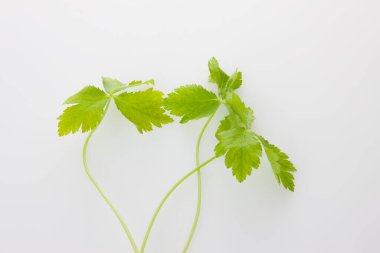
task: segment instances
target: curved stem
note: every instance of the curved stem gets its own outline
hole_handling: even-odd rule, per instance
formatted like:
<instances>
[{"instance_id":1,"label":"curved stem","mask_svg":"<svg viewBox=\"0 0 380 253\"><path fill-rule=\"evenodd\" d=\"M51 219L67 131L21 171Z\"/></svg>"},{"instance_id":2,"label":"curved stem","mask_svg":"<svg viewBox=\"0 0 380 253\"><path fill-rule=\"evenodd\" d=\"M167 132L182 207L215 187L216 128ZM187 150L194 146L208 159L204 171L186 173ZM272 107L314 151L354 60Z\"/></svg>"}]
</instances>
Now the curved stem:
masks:
<instances>
[{"instance_id":1,"label":"curved stem","mask_svg":"<svg viewBox=\"0 0 380 253\"><path fill-rule=\"evenodd\" d=\"M126 234L133 249L134 253L139 253L138 247L137 246L127 226L119 213L111 202L101 188L94 178L89 170L87 162L86 153L87 155L87 147L90 139L95 131L96 131L97 127L90 132L86 139L83 147L82 158L85 171L89 179L95 187L104 200L111 209L121 225ZM102 116L102 121L105 115L108 110L110 103L111 100L109 100L106 105L103 117Z\"/></svg>"},{"instance_id":2,"label":"curved stem","mask_svg":"<svg viewBox=\"0 0 380 253\"><path fill-rule=\"evenodd\" d=\"M201 172L199 169L197 172L197 182L198 186L197 191L198 191L197 200L197 206L196 213L191 230L185 245L183 249L182 253L186 253L189 247L193 237L198 224L200 214L202 199L202 179ZM219 105L216 109L210 116L203 127L199 135L196 146L196 166L200 166L200 159L199 155L200 151L200 143L204 133L209 124L216 113L219 107Z\"/></svg>"},{"instance_id":3,"label":"curved stem","mask_svg":"<svg viewBox=\"0 0 380 253\"><path fill-rule=\"evenodd\" d=\"M172 187L161 201L156 209L154 214L150 222L143 241L140 251L140 253L144 253L145 249L151 230L156 219L162 207L171 194L176 190L176 188L188 178L192 175L211 162L215 159L216 159L216 155L203 163L202 164L191 171L183 177Z\"/></svg>"}]
</instances>

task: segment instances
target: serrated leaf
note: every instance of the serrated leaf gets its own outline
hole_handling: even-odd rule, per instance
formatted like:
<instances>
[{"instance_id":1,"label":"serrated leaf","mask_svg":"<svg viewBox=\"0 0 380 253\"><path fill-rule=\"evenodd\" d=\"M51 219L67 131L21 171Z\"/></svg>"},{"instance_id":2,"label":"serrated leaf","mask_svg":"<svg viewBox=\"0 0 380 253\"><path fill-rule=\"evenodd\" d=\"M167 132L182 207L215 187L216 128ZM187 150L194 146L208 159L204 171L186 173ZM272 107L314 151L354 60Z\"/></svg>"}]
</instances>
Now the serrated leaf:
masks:
<instances>
[{"instance_id":1,"label":"serrated leaf","mask_svg":"<svg viewBox=\"0 0 380 253\"><path fill-rule=\"evenodd\" d=\"M104 114L104 109L106 105L109 98L107 94L101 90L93 86L87 86L77 93L66 100L64 104L76 104L69 107L64 110L63 114L58 117L59 122L58 125L58 130L59 136L63 136L68 134L77 132L81 128L82 132L86 132L92 130L98 126L102 119Z\"/></svg>"},{"instance_id":2,"label":"serrated leaf","mask_svg":"<svg viewBox=\"0 0 380 253\"><path fill-rule=\"evenodd\" d=\"M289 157L277 147L270 143L264 138L261 135L259 138L263 145L267 156L277 180L279 184L280 183L287 189L294 192L294 178L293 174L296 170L293 164L289 161Z\"/></svg>"},{"instance_id":3,"label":"serrated leaf","mask_svg":"<svg viewBox=\"0 0 380 253\"><path fill-rule=\"evenodd\" d=\"M224 95L223 92L225 89L227 81L229 78L229 76L219 67L219 63L214 57L209 60L208 65L210 74L209 77L209 82L217 84L219 92L219 94L223 99Z\"/></svg>"},{"instance_id":4,"label":"serrated leaf","mask_svg":"<svg viewBox=\"0 0 380 253\"><path fill-rule=\"evenodd\" d=\"M220 156L226 153L225 161L227 168L232 168L233 174L238 180L240 182L244 181L246 177L250 175L253 168L258 169L260 162L260 158L262 154L262 150L260 142L257 139L254 133L248 129L241 127L235 127L237 122L234 119L232 114L223 120L217 131L217 137L219 141L218 145L215 148L215 152L216 156Z\"/></svg>"},{"instance_id":5,"label":"serrated leaf","mask_svg":"<svg viewBox=\"0 0 380 253\"><path fill-rule=\"evenodd\" d=\"M226 100L226 105L230 113L233 114L237 115L246 128L250 128L254 119L253 110L245 105L237 94L232 92Z\"/></svg>"},{"instance_id":6,"label":"serrated leaf","mask_svg":"<svg viewBox=\"0 0 380 253\"><path fill-rule=\"evenodd\" d=\"M233 128L219 133L218 136L223 144L227 149L235 147L244 147L252 144L257 142L257 139L253 132L249 130L239 127L235 128Z\"/></svg>"},{"instance_id":7,"label":"serrated leaf","mask_svg":"<svg viewBox=\"0 0 380 253\"><path fill-rule=\"evenodd\" d=\"M127 88L127 85L124 83L123 83L116 79L114 79L107 77L102 77L103 86L104 88L109 94L113 94L117 92L121 91Z\"/></svg>"},{"instance_id":8,"label":"serrated leaf","mask_svg":"<svg viewBox=\"0 0 380 253\"><path fill-rule=\"evenodd\" d=\"M227 93L230 90L234 90L239 88L242 84L242 73L237 71L235 71L229 78L227 81L226 85L227 89Z\"/></svg>"},{"instance_id":9,"label":"serrated leaf","mask_svg":"<svg viewBox=\"0 0 380 253\"><path fill-rule=\"evenodd\" d=\"M232 168L232 172L239 182L243 182L246 178L246 177L251 175L252 169L253 168L257 169L260 164L261 151L261 147L259 143L257 143L244 147L240 147L232 148L228 150L225 158L225 163L228 168Z\"/></svg>"},{"instance_id":10,"label":"serrated leaf","mask_svg":"<svg viewBox=\"0 0 380 253\"><path fill-rule=\"evenodd\" d=\"M227 75L220 67L218 62L215 58L211 58L208 64L210 74L209 78L209 82L216 83L218 87L219 95L223 100L230 92L231 92L239 88L242 84L242 73L238 71L236 71L230 76Z\"/></svg>"},{"instance_id":11,"label":"serrated leaf","mask_svg":"<svg viewBox=\"0 0 380 253\"><path fill-rule=\"evenodd\" d=\"M164 103L165 108L173 115L183 117L180 121L181 123L185 123L191 120L197 119L209 116L211 114L217 109L220 104L220 102L215 94L205 89L199 85L186 85L176 89L165 98Z\"/></svg>"},{"instance_id":12,"label":"serrated leaf","mask_svg":"<svg viewBox=\"0 0 380 253\"><path fill-rule=\"evenodd\" d=\"M141 85L153 85L155 84L154 79L150 79L146 81L139 80L135 80L131 81L128 85L129 87L133 87Z\"/></svg>"},{"instance_id":13,"label":"serrated leaf","mask_svg":"<svg viewBox=\"0 0 380 253\"><path fill-rule=\"evenodd\" d=\"M221 137L220 137L222 133L230 130L234 128L239 128L241 127L241 123L237 116L233 114L229 114L221 121L219 126L217 130L215 135L219 142L215 147L214 152L215 150L215 155L218 157L223 155L225 154L227 150L226 148L221 141Z\"/></svg>"},{"instance_id":14,"label":"serrated leaf","mask_svg":"<svg viewBox=\"0 0 380 253\"><path fill-rule=\"evenodd\" d=\"M163 104L163 93L159 91L154 90L151 88L144 91L134 92L125 92L114 97L115 102L117 107L122 114L135 125L139 132L141 133L153 130L153 126L160 127L164 124L172 122L174 120L165 114L165 110L162 108Z\"/></svg>"}]
</instances>

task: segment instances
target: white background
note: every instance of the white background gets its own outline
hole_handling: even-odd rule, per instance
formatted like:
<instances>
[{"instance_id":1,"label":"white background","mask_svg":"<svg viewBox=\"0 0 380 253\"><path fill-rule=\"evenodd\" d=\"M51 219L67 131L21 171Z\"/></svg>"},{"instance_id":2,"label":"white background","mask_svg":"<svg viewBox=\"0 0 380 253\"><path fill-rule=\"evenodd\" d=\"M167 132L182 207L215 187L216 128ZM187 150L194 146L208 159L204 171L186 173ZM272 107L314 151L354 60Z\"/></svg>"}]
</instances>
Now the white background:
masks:
<instances>
[{"instance_id":1,"label":"white background","mask_svg":"<svg viewBox=\"0 0 380 253\"><path fill-rule=\"evenodd\" d=\"M214 55L229 74L237 67L243 72L244 83L239 93L256 114L255 130L288 153L297 168L295 193L291 193L278 186L267 161L242 184L237 183L220 158L203 170L204 202L199 226L189 252L202 253L303 252L379 252L380 216L379 116L380 100L380 3L376 0L319 0L311 1L281 0L257 1L161 0L141 1L119 0L57 0L0 0L0 7L0 240L0 252L9 253L37 252L42 253L103 253L132 252L119 224L86 177L81 164L81 150L85 137L82 133L58 139L56 118L63 110L62 101L88 84L101 86L100 75L113 76L125 81L155 77L158 89L168 92L182 84L199 83L211 89L216 88L208 82L207 60ZM196 138L205 119L182 125L176 123L143 135L121 116L113 106L90 143L89 164L92 171L125 218L139 245L155 207L172 184L194 167ZM153 230L147 252L162 253L180 253L191 224L196 204L196 177L187 181L164 208ZM202 161L210 157L216 142L214 132L225 111L221 110L207 132L201 147Z\"/></svg>"}]
</instances>

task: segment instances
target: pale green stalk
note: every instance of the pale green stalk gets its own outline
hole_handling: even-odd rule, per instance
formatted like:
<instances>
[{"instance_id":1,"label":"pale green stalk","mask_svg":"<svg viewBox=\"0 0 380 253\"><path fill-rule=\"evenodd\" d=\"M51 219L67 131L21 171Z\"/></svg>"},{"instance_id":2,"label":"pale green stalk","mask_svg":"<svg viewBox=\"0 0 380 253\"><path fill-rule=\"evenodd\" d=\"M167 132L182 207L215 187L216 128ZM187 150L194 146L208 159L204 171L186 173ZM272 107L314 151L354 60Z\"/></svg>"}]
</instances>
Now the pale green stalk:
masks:
<instances>
[{"instance_id":1,"label":"pale green stalk","mask_svg":"<svg viewBox=\"0 0 380 253\"><path fill-rule=\"evenodd\" d=\"M130 243L133 249L133 253L139 253L138 247L137 246L133 238L131 233L128 228L126 224L117 210L106 195L94 178L90 172L88 166L86 156L88 143L94 132L96 131L97 127L90 132L85 141L82 154L82 158L85 171L88 177L99 193L107 204L111 209L115 216L116 216L124 231L127 236ZM102 118L102 121L109 107L111 99L107 102L105 109L104 114Z\"/></svg>"},{"instance_id":2,"label":"pale green stalk","mask_svg":"<svg viewBox=\"0 0 380 253\"><path fill-rule=\"evenodd\" d=\"M202 164L191 171L183 177L172 187L161 201L158 206L150 222L143 241L140 251L140 253L144 253L149 236L154 223L162 207L171 194L176 190L176 188L188 178L192 175L211 162L215 159L216 159L216 155L203 163Z\"/></svg>"},{"instance_id":3,"label":"pale green stalk","mask_svg":"<svg viewBox=\"0 0 380 253\"><path fill-rule=\"evenodd\" d=\"M198 224L200 214L202 199L202 181L201 172L202 171L198 170L197 175L198 193L197 206L196 213L191 230L185 245L182 252L186 253L189 247L193 237ZM203 127L199 135L196 146L196 166L199 166L200 162L200 156L199 158L201 140L206 129L217 111L219 107L219 105L216 109L210 116Z\"/></svg>"}]
</instances>

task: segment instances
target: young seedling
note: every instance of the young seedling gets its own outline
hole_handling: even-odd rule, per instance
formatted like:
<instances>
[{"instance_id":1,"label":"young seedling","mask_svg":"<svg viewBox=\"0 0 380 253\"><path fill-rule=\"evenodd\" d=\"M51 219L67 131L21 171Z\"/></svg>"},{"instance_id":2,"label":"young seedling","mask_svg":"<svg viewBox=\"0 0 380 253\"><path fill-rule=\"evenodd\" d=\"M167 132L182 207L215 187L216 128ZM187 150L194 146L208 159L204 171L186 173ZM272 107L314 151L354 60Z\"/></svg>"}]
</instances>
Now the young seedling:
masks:
<instances>
[{"instance_id":1,"label":"young seedling","mask_svg":"<svg viewBox=\"0 0 380 253\"><path fill-rule=\"evenodd\" d=\"M87 164L87 160L86 156L88 143L93 134L103 119L108 110L110 104L113 99L119 111L131 122L136 126L137 130L141 133L153 130L153 126L160 127L173 121L171 117L165 114L163 107L163 93L151 88L139 91L128 91L129 88L145 85L153 85L155 80L141 81L133 81L127 84L107 77L103 77L103 83L104 91L94 86L87 86L77 93L67 99L63 104L69 105L59 117L58 130L59 137L72 133L76 133L80 129L84 132L90 131L84 143L82 156L84 169L88 177L109 207L117 218L128 238L133 249L134 253L139 253L138 248L129 229L119 213L91 174Z\"/></svg>"},{"instance_id":2,"label":"young seedling","mask_svg":"<svg viewBox=\"0 0 380 253\"><path fill-rule=\"evenodd\" d=\"M275 146L271 144L263 137L252 130L252 124L255 118L252 109L246 106L241 99L235 92L242 84L242 72L236 71L229 76L220 68L216 59L212 58L208 64L210 74L209 82L217 84L218 94L212 92L199 85L186 85L178 88L164 100L164 106L172 115L181 117L180 123L186 123L192 120L208 117L206 122L200 133L196 146L196 168L187 174L172 187L160 203L155 212L148 227L140 252L144 253L145 247L152 227L161 208L169 197L181 183L195 173L198 175L198 194L197 209L192 228L182 252L187 252L197 226L201 204L201 176L200 169L218 157L225 156L225 165L232 170L232 174L239 182L243 182L251 173L253 169L258 169L263 151L264 150L273 170L276 180L290 191L294 191L294 178L293 174L296 170L292 163L289 161L288 156ZM201 140L205 130L214 116L220 105L226 106L228 113L226 117L221 121L215 135L219 142L214 149L215 155L202 164L200 164L199 157L199 148Z\"/></svg>"}]
</instances>

